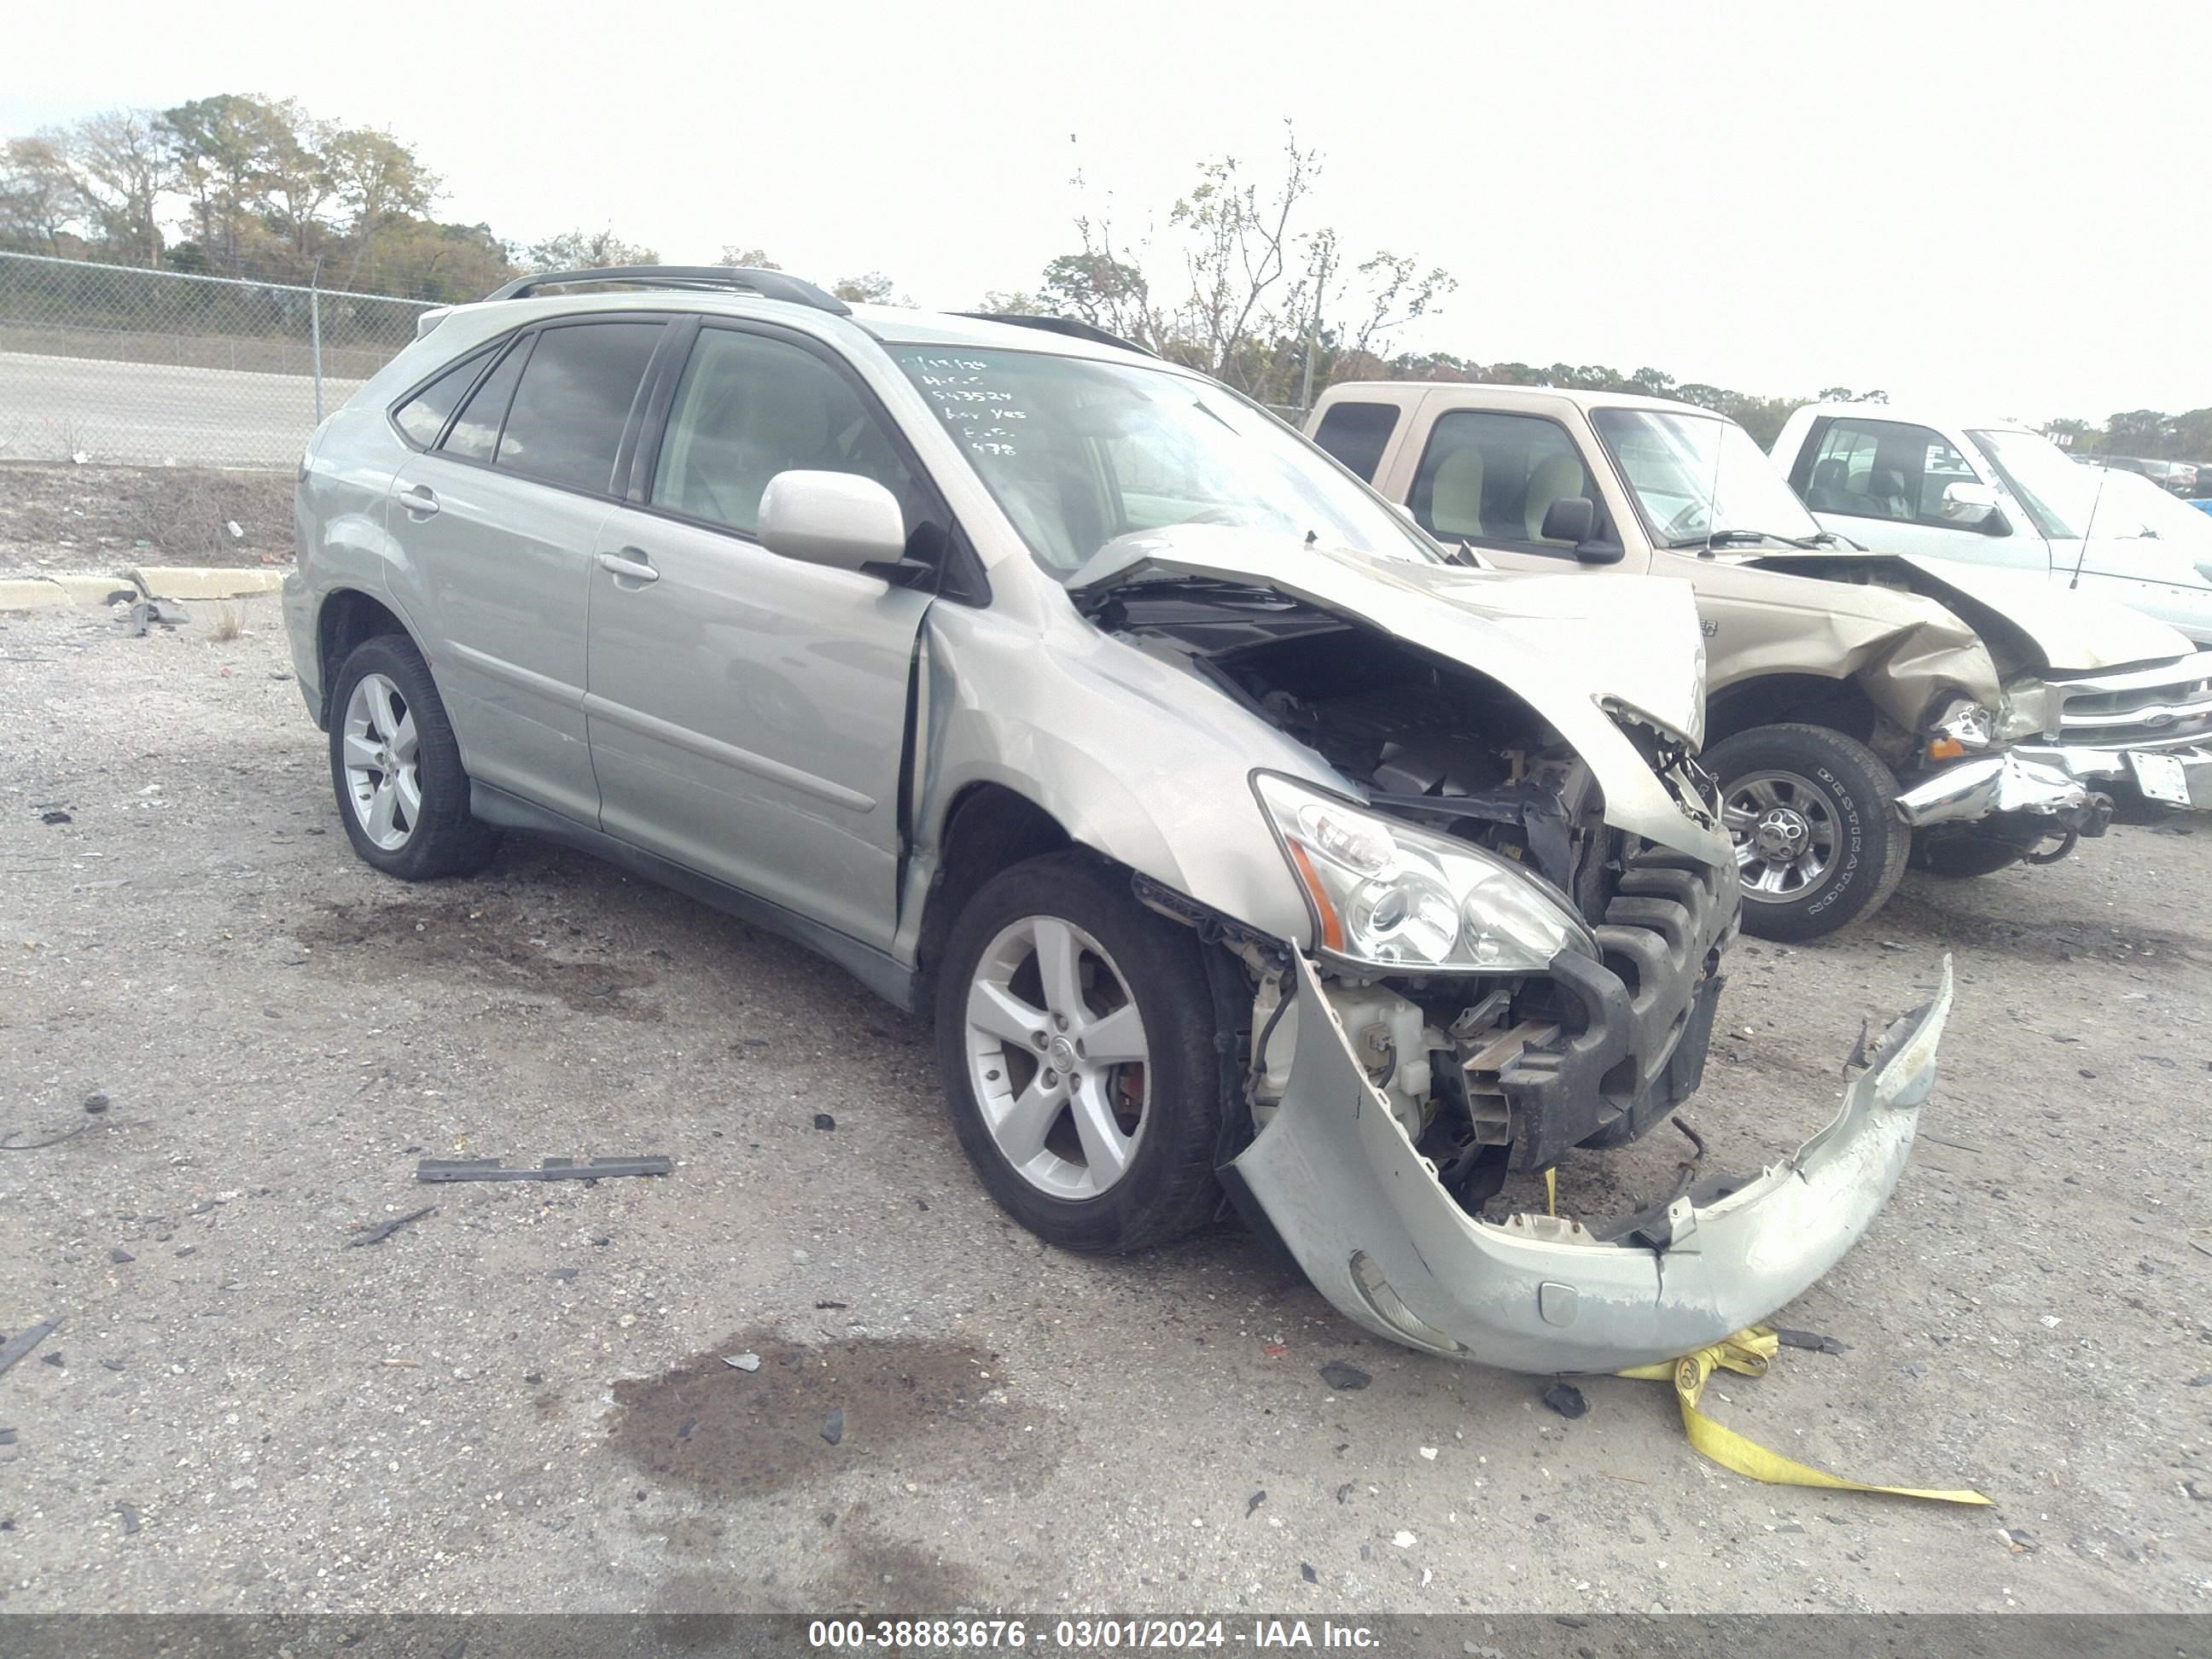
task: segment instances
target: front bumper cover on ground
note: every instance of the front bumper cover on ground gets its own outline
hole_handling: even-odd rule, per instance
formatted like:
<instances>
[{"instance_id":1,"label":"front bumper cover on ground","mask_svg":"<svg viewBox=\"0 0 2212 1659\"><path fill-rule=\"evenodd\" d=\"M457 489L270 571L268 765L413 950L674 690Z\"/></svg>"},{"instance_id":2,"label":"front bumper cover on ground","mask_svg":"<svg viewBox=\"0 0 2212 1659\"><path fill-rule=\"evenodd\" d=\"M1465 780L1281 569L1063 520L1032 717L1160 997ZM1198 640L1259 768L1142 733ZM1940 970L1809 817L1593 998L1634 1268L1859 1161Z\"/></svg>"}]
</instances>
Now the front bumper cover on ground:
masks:
<instances>
[{"instance_id":1,"label":"front bumper cover on ground","mask_svg":"<svg viewBox=\"0 0 2212 1659\"><path fill-rule=\"evenodd\" d=\"M2097 794L2065 768L2012 751L1955 763L1900 794L1895 802L1905 823L1917 829L1948 823L1976 821L1997 813L2030 813L2053 817L2057 827L2090 834L2100 833L2108 810L2100 811Z\"/></svg>"},{"instance_id":2,"label":"front bumper cover on ground","mask_svg":"<svg viewBox=\"0 0 2212 1659\"><path fill-rule=\"evenodd\" d=\"M1222 1174L1258 1206L1310 1279L1345 1316L1383 1337L1471 1361L1529 1373L1605 1372L1678 1357L1763 1319L1798 1296L1846 1252L1883 1206L1907 1158L1954 993L1948 957L1935 999L1893 1024L1834 1120L1790 1158L1742 1182L1710 1183L1601 1236L1567 1219L1522 1214L1496 1224L1473 1218L1442 1188L1359 1066L1310 963L1296 958L1301 1012L1289 1089L1267 1125Z\"/></svg>"}]
</instances>

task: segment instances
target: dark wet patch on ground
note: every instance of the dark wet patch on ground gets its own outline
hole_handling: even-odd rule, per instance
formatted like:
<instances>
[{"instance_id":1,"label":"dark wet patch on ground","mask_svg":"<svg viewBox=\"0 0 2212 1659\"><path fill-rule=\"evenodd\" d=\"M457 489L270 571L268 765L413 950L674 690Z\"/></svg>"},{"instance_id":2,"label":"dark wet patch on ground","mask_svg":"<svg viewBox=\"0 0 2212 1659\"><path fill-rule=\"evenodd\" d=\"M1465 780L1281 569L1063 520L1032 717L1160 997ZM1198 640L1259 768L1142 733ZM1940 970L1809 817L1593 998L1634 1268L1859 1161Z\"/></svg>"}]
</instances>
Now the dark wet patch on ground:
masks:
<instances>
[{"instance_id":1,"label":"dark wet patch on ground","mask_svg":"<svg viewBox=\"0 0 2212 1659\"><path fill-rule=\"evenodd\" d=\"M714 1349L654 1377L619 1382L612 1389L617 1408L606 1444L647 1477L714 1501L763 1496L802 1484L813 1486L851 1469L1013 1491L1035 1490L1053 1464L1041 1436L1024 1433L1021 1410L1006 1397L1007 1380L994 1356L975 1346L937 1339L888 1337L802 1344L758 1328L735 1334ZM725 1356L758 1355L759 1370L748 1371L725 1364ZM835 1441L824 1435L836 1416Z\"/></svg>"},{"instance_id":2,"label":"dark wet patch on ground","mask_svg":"<svg viewBox=\"0 0 2212 1659\"><path fill-rule=\"evenodd\" d=\"M656 974L606 961L579 960L554 953L571 943L567 927L532 918L511 901L477 895L431 902L332 902L294 929L295 938L330 955L319 958L330 969L389 979L410 973L463 975L494 990L555 998L569 1008L635 1021L659 1021L662 1011L631 994L655 982Z\"/></svg>"}]
</instances>

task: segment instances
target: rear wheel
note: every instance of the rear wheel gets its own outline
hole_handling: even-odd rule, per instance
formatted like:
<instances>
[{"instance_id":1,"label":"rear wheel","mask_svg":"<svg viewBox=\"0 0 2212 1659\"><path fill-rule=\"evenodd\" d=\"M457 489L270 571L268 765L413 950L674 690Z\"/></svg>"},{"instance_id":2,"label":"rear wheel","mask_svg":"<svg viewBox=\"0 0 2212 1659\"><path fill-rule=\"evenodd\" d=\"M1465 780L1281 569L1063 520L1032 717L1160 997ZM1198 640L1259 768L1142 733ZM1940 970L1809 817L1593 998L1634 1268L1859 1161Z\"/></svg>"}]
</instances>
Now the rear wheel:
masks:
<instances>
[{"instance_id":1,"label":"rear wheel","mask_svg":"<svg viewBox=\"0 0 2212 1659\"><path fill-rule=\"evenodd\" d=\"M1758 937L1791 942L1823 937L1879 908L1902 878L1912 836L1893 805L1899 788L1889 769L1863 744L1832 729L1802 724L1782 724L1747 730L1713 746L1704 763L1718 781L1742 885L1744 928Z\"/></svg>"},{"instance_id":2,"label":"rear wheel","mask_svg":"<svg viewBox=\"0 0 2212 1659\"><path fill-rule=\"evenodd\" d=\"M939 1066L957 1133L988 1190L1026 1227L1055 1246L1086 1252L1125 1252L1169 1241L1210 1220L1219 1198L1212 1171L1222 1105L1210 991L1195 935L1136 903L1123 878L1088 855L1066 852L1017 865L981 886L953 924L937 975L936 1018Z\"/></svg>"},{"instance_id":3,"label":"rear wheel","mask_svg":"<svg viewBox=\"0 0 2212 1659\"><path fill-rule=\"evenodd\" d=\"M1911 860L1912 867L1941 878L1966 878L1991 873L2020 862L2046 837L2054 820L2039 814L1996 814L1973 823L1947 825L1918 832L1914 837Z\"/></svg>"},{"instance_id":4,"label":"rear wheel","mask_svg":"<svg viewBox=\"0 0 2212 1659\"><path fill-rule=\"evenodd\" d=\"M362 860L383 872L411 881L475 873L488 863L499 844L499 832L474 820L469 811L469 782L454 736L427 665L410 640L386 634L365 641L347 657L334 682L329 742L332 782L349 840Z\"/></svg>"}]
</instances>

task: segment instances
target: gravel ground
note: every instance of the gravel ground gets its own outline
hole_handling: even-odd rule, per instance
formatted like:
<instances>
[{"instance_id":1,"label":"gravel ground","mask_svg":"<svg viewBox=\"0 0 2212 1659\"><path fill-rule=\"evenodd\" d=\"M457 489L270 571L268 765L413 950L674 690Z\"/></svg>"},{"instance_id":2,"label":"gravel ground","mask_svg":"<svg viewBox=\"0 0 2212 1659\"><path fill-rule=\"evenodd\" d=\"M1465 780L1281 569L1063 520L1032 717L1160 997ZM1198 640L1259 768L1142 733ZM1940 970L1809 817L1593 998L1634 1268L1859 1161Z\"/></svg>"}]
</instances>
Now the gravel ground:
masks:
<instances>
[{"instance_id":1,"label":"gravel ground","mask_svg":"<svg viewBox=\"0 0 2212 1659\"><path fill-rule=\"evenodd\" d=\"M350 855L268 599L227 642L201 605L185 630L128 640L100 612L0 617L0 1330L64 1322L0 1381L0 1605L10 1610L1105 1609L2203 1611L2212 1596L2212 1327L2203 1106L2212 1063L2212 837L2124 829L2060 866L1949 884L1915 878L1869 928L1818 949L1740 945L1697 1122L1724 1168L1784 1151L1831 1110L1852 1036L1923 998L1946 949L1957 953L1960 1001L1917 1158L1874 1233L1780 1321L1838 1337L1841 1354L1790 1352L1765 1380L1718 1379L1713 1413L1778 1449L1857 1478L1987 1491L1987 1511L1752 1485L1694 1456L1663 1389L1596 1379L1576 1421L1541 1406L1542 1383L1370 1342L1234 1229L1131 1261L1084 1261L1044 1251L982 1196L944 1122L924 1030L795 948L577 856L514 840L482 878L413 890L374 876ZM419 1156L578 1156L666 1152L670 1179L421 1187ZM1665 1135L1565 1167L1562 1204L1593 1211L1666 1182L1682 1142ZM1332 1393L1316 1369L1337 1359L1372 1374L1370 1388ZM432 1206L379 1243L364 1231Z\"/></svg>"}]
</instances>

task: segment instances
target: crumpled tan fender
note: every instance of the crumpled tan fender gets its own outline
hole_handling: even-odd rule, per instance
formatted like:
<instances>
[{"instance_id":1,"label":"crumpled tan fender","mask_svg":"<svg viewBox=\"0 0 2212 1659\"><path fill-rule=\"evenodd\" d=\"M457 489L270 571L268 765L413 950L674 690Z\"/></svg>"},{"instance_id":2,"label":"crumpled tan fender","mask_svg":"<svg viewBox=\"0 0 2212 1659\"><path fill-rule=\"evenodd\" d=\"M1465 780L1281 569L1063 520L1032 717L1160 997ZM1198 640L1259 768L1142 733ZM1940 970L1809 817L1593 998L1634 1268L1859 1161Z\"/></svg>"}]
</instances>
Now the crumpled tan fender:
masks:
<instances>
[{"instance_id":1,"label":"crumpled tan fender","mask_svg":"<svg viewBox=\"0 0 2212 1659\"><path fill-rule=\"evenodd\" d=\"M1809 674L1856 683L1882 714L1909 731L1917 730L1941 700L1960 696L1994 708L2001 695L2001 678L1990 651L1974 629L1931 598L1869 584L1821 579L1815 569L1787 574L1744 563L1717 562L1697 573L1699 614L1706 629L1709 688L1713 694L1769 675Z\"/></svg>"}]
</instances>

